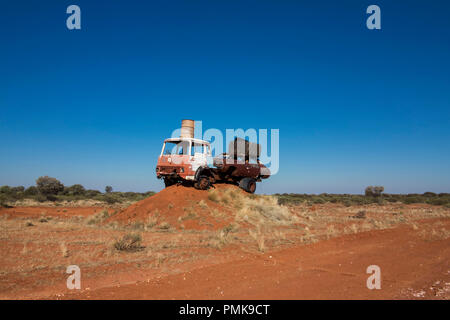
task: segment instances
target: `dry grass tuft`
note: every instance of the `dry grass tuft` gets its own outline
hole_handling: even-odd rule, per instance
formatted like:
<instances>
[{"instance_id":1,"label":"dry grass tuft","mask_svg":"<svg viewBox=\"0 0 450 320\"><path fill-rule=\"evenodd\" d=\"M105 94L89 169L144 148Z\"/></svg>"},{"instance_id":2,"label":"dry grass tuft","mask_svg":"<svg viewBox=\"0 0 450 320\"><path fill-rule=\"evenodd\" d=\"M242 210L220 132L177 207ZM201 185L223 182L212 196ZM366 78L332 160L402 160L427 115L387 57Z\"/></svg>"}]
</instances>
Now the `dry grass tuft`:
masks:
<instances>
[{"instance_id":1,"label":"dry grass tuft","mask_svg":"<svg viewBox=\"0 0 450 320\"><path fill-rule=\"evenodd\" d=\"M140 234L136 234L130 233L122 237L122 239L118 240L114 243L114 248L119 251L133 252L141 250L144 248L141 244L142 239Z\"/></svg>"},{"instance_id":2,"label":"dry grass tuft","mask_svg":"<svg viewBox=\"0 0 450 320\"><path fill-rule=\"evenodd\" d=\"M230 233L235 231L237 227L235 225L231 224L227 226L226 226L220 230L217 231L213 234L207 238L207 243L205 244L209 247L212 247L218 249L222 249L222 247L228 244L232 241L231 237L229 235ZM200 240L201 243L205 240Z\"/></svg>"},{"instance_id":3,"label":"dry grass tuft","mask_svg":"<svg viewBox=\"0 0 450 320\"><path fill-rule=\"evenodd\" d=\"M108 227L114 230L118 229L119 227L119 223L116 221L112 221L114 222L110 222L108 225Z\"/></svg>"},{"instance_id":4,"label":"dry grass tuft","mask_svg":"<svg viewBox=\"0 0 450 320\"><path fill-rule=\"evenodd\" d=\"M197 204L203 209L209 208L208 207L207 203L203 200L202 200Z\"/></svg>"},{"instance_id":5,"label":"dry grass tuft","mask_svg":"<svg viewBox=\"0 0 450 320\"><path fill-rule=\"evenodd\" d=\"M26 255L28 253L28 249L27 244L29 243L25 242L24 245L23 249L21 250L21 254L24 255Z\"/></svg>"},{"instance_id":6,"label":"dry grass tuft","mask_svg":"<svg viewBox=\"0 0 450 320\"><path fill-rule=\"evenodd\" d=\"M62 257L66 258L69 257L69 251L64 241L60 244L61 254L62 252Z\"/></svg>"},{"instance_id":7,"label":"dry grass tuft","mask_svg":"<svg viewBox=\"0 0 450 320\"><path fill-rule=\"evenodd\" d=\"M329 225L328 227L327 225L326 234L326 238L329 239L336 236L337 234L338 236L338 232L335 228L334 225Z\"/></svg>"},{"instance_id":8,"label":"dry grass tuft","mask_svg":"<svg viewBox=\"0 0 450 320\"><path fill-rule=\"evenodd\" d=\"M208 192L208 198L209 200L217 203L218 201L219 203L219 198L218 191L215 189L210 189Z\"/></svg>"},{"instance_id":9,"label":"dry grass tuft","mask_svg":"<svg viewBox=\"0 0 450 320\"><path fill-rule=\"evenodd\" d=\"M362 210L360 211L358 211L356 215L355 214L354 218L361 219L365 219L366 217L366 211Z\"/></svg>"},{"instance_id":10,"label":"dry grass tuft","mask_svg":"<svg viewBox=\"0 0 450 320\"><path fill-rule=\"evenodd\" d=\"M162 265L162 264L167 258L164 254L160 253L157 253L156 256L155 266L158 267Z\"/></svg>"},{"instance_id":11,"label":"dry grass tuft","mask_svg":"<svg viewBox=\"0 0 450 320\"><path fill-rule=\"evenodd\" d=\"M161 222L158 226L159 229L164 231L168 231L171 227L171 225L167 222L163 221L165 222Z\"/></svg>"},{"instance_id":12,"label":"dry grass tuft","mask_svg":"<svg viewBox=\"0 0 450 320\"><path fill-rule=\"evenodd\" d=\"M197 219L198 217L198 215L192 210L191 209L188 213L183 216L180 216L178 220L181 222L186 220L190 220Z\"/></svg>"},{"instance_id":13,"label":"dry grass tuft","mask_svg":"<svg viewBox=\"0 0 450 320\"><path fill-rule=\"evenodd\" d=\"M151 229L155 226L157 225L158 221L158 217L156 216L149 216L145 224L144 229L147 231Z\"/></svg>"},{"instance_id":14,"label":"dry grass tuft","mask_svg":"<svg viewBox=\"0 0 450 320\"><path fill-rule=\"evenodd\" d=\"M100 212L93 215L87 218L87 224L89 225L98 224L102 222L109 217L109 214L107 210L105 209Z\"/></svg>"},{"instance_id":15,"label":"dry grass tuft","mask_svg":"<svg viewBox=\"0 0 450 320\"><path fill-rule=\"evenodd\" d=\"M353 224L349 227L350 229L353 233L357 233L358 231L358 226L355 224Z\"/></svg>"},{"instance_id":16,"label":"dry grass tuft","mask_svg":"<svg viewBox=\"0 0 450 320\"><path fill-rule=\"evenodd\" d=\"M143 222L137 221L135 222L131 225L131 227L132 229L137 230L141 230L141 231L145 230L145 224Z\"/></svg>"},{"instance_id":17,"label":"dry grass tuft","mask_svg":"<svg viewBox=\"0 0 450 320\"><path fill-rule=\"evenodd\" d=\"M256 241L258 248L259 251L261 252L265 252L266 249L265 244L265 239L264 235L261 231L261 228L258 224L255 230L249 230L249 235Z\"/></svg>"}]
</instances>

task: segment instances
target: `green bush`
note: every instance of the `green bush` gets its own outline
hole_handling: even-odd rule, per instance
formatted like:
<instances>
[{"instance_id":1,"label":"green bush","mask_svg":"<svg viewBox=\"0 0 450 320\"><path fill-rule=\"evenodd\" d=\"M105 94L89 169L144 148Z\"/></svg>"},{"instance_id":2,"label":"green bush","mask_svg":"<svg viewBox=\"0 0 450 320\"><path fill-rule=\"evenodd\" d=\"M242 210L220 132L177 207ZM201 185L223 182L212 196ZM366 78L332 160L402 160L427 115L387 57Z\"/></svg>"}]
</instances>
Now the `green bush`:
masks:
<instances>
[{"instance_id":1,"label":"green bush","mask_svg":"<svg viewBox=\"0 0 450 320\"><path fill-rule=\"evenodd\" d=\"M28 187L24 192L24 195L27 196L32 196L37 195L39 191L38 190L36 186L32 186Z\"/></svg>"},{"instance_id":2,"label":"green bush","mask_svg":"<svg viewBox=\"0 0 450 320\"><path fill-rule=\"evenodd\" d=\"M43 177L39 177L36 181L37 187L40 193L44 195L55 195L64 190L64 186L60 181L55 178L50 177L46 176L41 176Z\"/></svg>"},{"instance_id":3,"label":"green bush","mask_svg":"<svg viewBox=\"0 0 450 320\"><path fill-rule=\"evenodd\" d=\"M365 190L365 195L368 196L378 197L381 196L383 191L384 191L384 187L382 186L367 186Z\"/></svg>"},{"instance_id":4,"label":"green bush","mask_svg":"<svg viewBox=\"0 0 450 320\"><path fill-rule=\"evenodd\" d=\"M8 200L6 195L2 193L0 193L0 207L7 207L7 202Z\"/></svg>"},{"instance_id":5,"label":"green bush","mask_svg":"<svg viewBox=\"0 0 450 320\"><path fill-rule=\"evenodd\" d=\"M102 194L101 193L101 192L97 190L86 190L84 194L85 197L89 199L93 199L95 197Z\"/></svg>"},{"instance_id":6,"label":"green bush","mask_svg":"<svg viewBox=\"0 0 450 320\"><path fill-rule=\"evenodd\" d=\"M155 194L155 192L150 191L142 193L134 192L111 192L103 194L97 190L87 190L80 184L76 184L69 187L64 187L64 185L55 178L45 176L39 178L36 180L37 186L31 186L26 189L22 186L15 187L5 186L0 186L0 193L1 205L5 205L10 202L14 202L23 199L33 199L40 202L49 201L72 201L89 199L106 202L109 204L119 203L127 201L139 201Z\"/></svg>"},{"instance_id":7,"label":"green bush","mask_svg":"<svg viewBox=\"0 0 450 320\"><path fill-rule=\"evenodd\" d=\"M436 193L430 192L427 192L423 193L423 196L428 197L436 197L437 195Z\"/></svg>"},{"instance_id":8,"label":"green bush","mask_svg":"<svg viewBox=\"0 0 450 320\"><path fill-rule=\"evenodd\" d=\"M41 194L37 194L39 195L35 196L35 200L39 202L43 202L47 201L47 197Z\"/></svg>"},{"instance_id":9,"label":"green bush","mask_svg":"<svg viewBox=\"0 0 450 320\"><path fill-rule=\"evenodd\" d=\"M4 186L0 187L0 193L3 194L10 194L11 192L11 187L7 186Z\"/></svg>"},{"instance_id":10,"label":"green bush","mask_svg":"<svg viewBox=\"0 0 450 320\"><path fill-rule=\"evenodd\" d=\"M107 202L109 204L113 204L119 202L121 202L121 200L119 196L111 194L107 194L102 197L103 199L103 201Z\"/></svg>"},{"instance_id":11,"label":"green bush","mask_svg":"<svg viewBox=\"0 0 450 320\"><path fill-rule=\"evenodd\" d=\"M2 195L3 203L4 204L6 204L6 202L13 202L24 198L24 192L25 188L23 186L13 187L7 186L3 186L1 187L0 188L0 195Z\"/></svg>"},{"instance_id":12,"label":"green bush","mask_svg":"<svg viewBox=\"0 0 450 320\"><path fill-rule=\"evenodd\" d=\"M448 203L450 203L450 201L446 199L442 199L438 198L436 199L432 199L428 201L429 204L436 205L444 205Z\"/></svg>"},{"instance_id":13,"label":"green bush","mask_svg":"<svg viewBox=\"0 0 450 320\"><path fill-rule=\"evenodd\" d=\"M80 184L76 184L69 187L65 187L64 190L64 194L67 195L73 195L75 196L80 195L84 195L86 191L84 187Z\"/></svg>"},{"instance_id":14,"label":"green bush","mask_svg":"<svg viewBox=\"0 0 450 320\"><path fill-rule=\"evenodd\" d=\"M321 197L315 197L317 198L313 198L312 202L315 204L323 204L327 202L326 200Z\"/></svg>"},{"instance_id":15,"label":"green bush","mask_svg":"<svg viewBox=\"0 0 450 320\"><path fill-rule=\"evenodd\" d=\"M402 202L406 204L420 203L424 201L418 197L413 197L409 196L411 197L406 197Z\"/></svg>"},{"instance_id":16,"label":"green bush","mask_svg":"<svg viewBox=\"0 0 450 320\"><path fill-rule=\"evenodd\" d=\"M12 187L11 189L12 193L23 193L25 189L23 186L19 186L17 187Z\"/></svg>"},{"instance_id":17,"label":"green bush","mask_svg":"<svg viewBox=\"0 0 450 320\"><path fill-rule=\"evenodd\" d=\"M46 194L46 199L47 201L51 201L54 202L58 200L58 197L54 195L50 194L48 194L47 196Z\"/></svg>"},{"instance_id":18,"label":"green bush","mask_svg":"<svg viewBox=\"0 0 450 320\"><path fill-rule=\"evenodd\" d=\"M341 203L347 206L356 205L379 204L401 202L406 204L419 203L425 203L437 205L444 205L450 202L450 194L434 194L429 192L425 194L382 194L379 196L372 196L349 194L321 194L320 196L311 194L275 194L279 204L285 204L297 205L305 202L309 204L329 202L332 203Z\"/></svg>"}]
</instances>

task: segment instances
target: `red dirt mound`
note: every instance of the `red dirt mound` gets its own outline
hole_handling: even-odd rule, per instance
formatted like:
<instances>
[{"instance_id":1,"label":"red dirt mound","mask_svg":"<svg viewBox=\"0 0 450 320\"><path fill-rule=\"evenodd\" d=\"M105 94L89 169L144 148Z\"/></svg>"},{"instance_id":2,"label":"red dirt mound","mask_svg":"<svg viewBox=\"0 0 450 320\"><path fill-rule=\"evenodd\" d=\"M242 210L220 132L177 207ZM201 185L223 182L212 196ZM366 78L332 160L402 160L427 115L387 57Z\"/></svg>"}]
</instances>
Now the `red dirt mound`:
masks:
<instances>
[{"instance_id":1,"label":"red dirt mound","mask_svg":"<svg viewBox=\"0 0 450 320\"><path fill-rule=\"evenodd\" d=\"M140 201L111 217L106 221L107 223L116 221L121 224L128 225L143 223L145 228L168 229L172 228L183 229L198 229L196 230L209 229L216 230L229 224L233 219L229 209L222 206L217 200L210 196L210 191L198 190L192 187L187 187L179 185L175 185L164 189L158 193L150 197ZM215 186L216 191L222 192L228 189L244 192L238 186L223 184L219 184Z\"/></svg>"}]
</instances>

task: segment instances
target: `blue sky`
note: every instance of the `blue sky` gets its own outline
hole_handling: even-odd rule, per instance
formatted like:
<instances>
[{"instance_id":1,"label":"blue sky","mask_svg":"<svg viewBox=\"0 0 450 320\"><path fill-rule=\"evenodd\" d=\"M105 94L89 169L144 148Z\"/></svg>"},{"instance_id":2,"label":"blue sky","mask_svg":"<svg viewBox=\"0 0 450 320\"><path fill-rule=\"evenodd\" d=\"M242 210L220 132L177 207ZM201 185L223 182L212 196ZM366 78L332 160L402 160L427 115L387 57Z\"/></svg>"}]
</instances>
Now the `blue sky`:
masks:
<instances>
[{"instance_id":1,"label":"blue sky","mask_svg":"<svg viewBox=\"0 0 450 320\"><path fill-rule=\"evenodd\" d=\"M190 1L91 1L16 1L1 3L0 21L0 185L32 185L40 175L54 176L67 185L79 183L88 188L103 190L105 185L112 185L115 190L128 191L160 190L164 185L155 176L154 170L163 139L168 137L184 118L203 120L203 128L278 128L280 132L280 172L257 186L260 192L339 193L361 193L367 185L383 185L389 193L450 192L450 3L446 1ZM72 4L80 5L82 30L69 31L66 27L66 7ZM381 8L381 30L368 30L365 25L367 5L376 4Z\"/></svg>"}]
</instances>

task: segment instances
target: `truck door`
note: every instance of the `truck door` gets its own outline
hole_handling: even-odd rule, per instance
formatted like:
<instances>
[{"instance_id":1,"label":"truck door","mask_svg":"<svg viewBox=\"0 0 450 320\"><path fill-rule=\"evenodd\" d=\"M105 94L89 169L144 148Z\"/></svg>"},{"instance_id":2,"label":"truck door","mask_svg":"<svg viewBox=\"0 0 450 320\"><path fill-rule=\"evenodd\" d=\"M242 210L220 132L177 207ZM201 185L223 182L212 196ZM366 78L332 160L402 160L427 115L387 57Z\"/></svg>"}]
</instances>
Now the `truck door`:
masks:
<instances>
[{"instance_id":1,"label":"truck door","mask_svg":"<svg viewBox=\"0 0 450 320\"><path fill-rule=\"evenodd\" d=\"M207 152L206 146L194 142L192 145L191 153L192 159L192 171L196 171L198 167L207 165L207 157L206 150Z\"/></svg>"}]
</instances>

